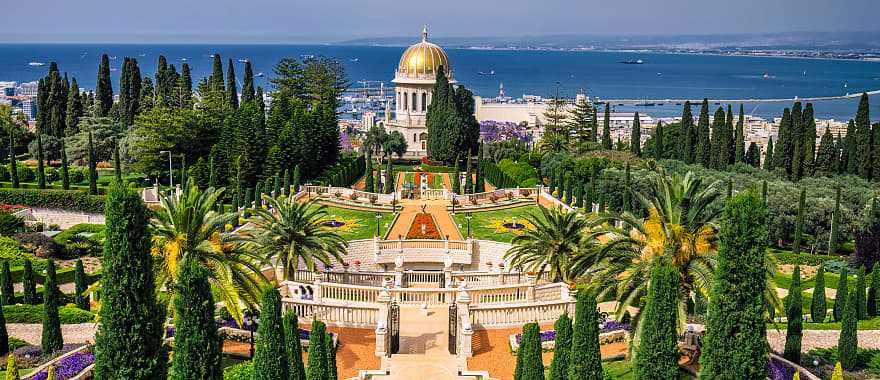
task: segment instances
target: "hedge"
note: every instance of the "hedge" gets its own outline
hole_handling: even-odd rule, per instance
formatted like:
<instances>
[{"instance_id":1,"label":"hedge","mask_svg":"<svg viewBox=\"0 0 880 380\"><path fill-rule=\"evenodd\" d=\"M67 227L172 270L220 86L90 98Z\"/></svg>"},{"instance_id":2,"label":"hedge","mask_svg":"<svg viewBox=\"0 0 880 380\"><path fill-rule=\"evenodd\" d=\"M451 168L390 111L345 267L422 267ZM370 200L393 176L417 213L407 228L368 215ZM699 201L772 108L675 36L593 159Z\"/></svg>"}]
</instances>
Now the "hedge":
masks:
<instances>
[{"instance_id":1,"label":"hedge","mask_svg":"<svg viewBox=\"0 0 880 380\"><path fill-rule=\"evenodd\" d=\"M81 191L14 189L0 189L0 203L25 205L33 207L40 207L61 209L92 213L104 213L105 196L94 196Z\"/></svg>"},{"instance_id":2,"label":"hedge","mask_svg":"<svg viewBox=\"0 0 880 380\"><path fill-rule=\"evenodd\" d=\"M52 237L58 244L66 245L69 239L74 236L78 234L83 232L88 233L98 234L103 232L106 226L102 224L94 224L83 223L79 224L76 224Z\"/></svg>"},{"instance_id":3,"label":"hedge","mask_svg":"<svg viewBox=\"0 0 880 380\"><path fill-rule=\"evenodd\" d=\"M42 321L44 312L42 304L34 305L28 305L19 304L13 305L3 306L3 312L7 323L41 323ZM62 324L88 323L95 321L95 314L91 312L79 309L72 305L59 307L59 316Z\"/></svg>"},{"instance_id":4,"label":"hedge","mask_svg":"<svg viewBox=\"0 0 880 380\"><path fill-rule=\"evenodd\" d=\"M803 253L797 254L790 251L782 251L770 248L768 251L778 264L818 266L827 261L828 260L839 259L838 256L815 254Z\"/></svg>"},{"instance_id":5,"label":"hedge","mask_svg":"<svg viewBox=\"0 0 880 380\"><path fill-rule=\"evenodd\" d=\"M246 361L227 368L224 370L223 377L224 380L251 380L253 372L253 361Z\"/></svg>"}]
</instances>

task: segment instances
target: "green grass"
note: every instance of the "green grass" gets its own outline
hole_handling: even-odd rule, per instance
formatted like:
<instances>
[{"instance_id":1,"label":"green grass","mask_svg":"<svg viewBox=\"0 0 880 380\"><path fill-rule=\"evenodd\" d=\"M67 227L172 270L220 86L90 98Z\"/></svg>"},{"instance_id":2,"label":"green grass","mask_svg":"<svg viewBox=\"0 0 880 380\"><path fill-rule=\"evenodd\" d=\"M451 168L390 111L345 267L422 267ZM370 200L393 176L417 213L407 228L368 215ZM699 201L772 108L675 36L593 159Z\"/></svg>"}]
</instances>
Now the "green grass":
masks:
<instances>
[{"instance_id":1,"label":"green grass","mask_svg":"<svg viewBox=\"0 0 880 380\"><path fill-rule=\"evenodd\" d=\"M632 362L628 360L620 360L618 361L603 362L602 365L603 369L617 380L632 380L636 378L632 367ZM697 379L681 369L680 371L681 375L679 379L682 380L690 380ZM549 378L549 366L545 370L545 378Z\"/></svg>"},{"instance_id":2,"label":"green grass","mask_svg":"<svg viewBox=\"0 0 880 380\"><path fill-rule=\"evenodd\" d=\"M390 226L393 219L393 214L388 212L381 213L382 218L377 222L376 212L346 209L339 207L329 206L326 208L328 220L332 216L335 220L343 219L347 221L352 220L358 224L350 231L345 231L341 228L335 232L346 240L351 240L366 239L374 237L377 227L377 223L379 224L380 233L384 234Z\"/></svg>"},{"instance_id":3,"label":"green grass","mask_svg":"<svg viewBox=\"0 0 880 380\"><path fill-rule=\"evenodd\" d=\"M803 324L803 330L840 330L842 325L838 322L831 322L819 323L807 322ZM870 319L858 321L858 330L876 330L880 329L880 317L875 317ZM781 331L786 330L786 323L767 323L767 329L777 329ZM829 314L829 319L833 318ZM828 310L831 310L830 305Z\"/></svg>"},{"instance_id":4,"label":"green grass","mask_svg":"<svg viewBox=\"0 0 880 380\"><path fill-rule=\"evenodd\" d=\"M499 233L492 225L493 221L500 220L507 222L511 221L513 217L516 217L518 222L523 220L530 214L536 214L541 215L537 205L523 206L499 210L476 212L470 213L473 217L470 221L471 234L477 239L504 242L508 243L517 235L510 232L505 232ZM467 227L468 221L466 217L467 212L457 212L453 217L457 225L461 226L460 230L463 236L467 234Z\"/></svg>"},{"instance_id":5,"label":"green grass","mask_svg":"<svg viewBox=\"0 0 880 380\"><path fill-rule=\"evenodd\" d=\"M434 189L443 189L444 187L443 176L438 174L437 174L433 176L432 181L431 188Z\"/></svg>"}]
</instances>

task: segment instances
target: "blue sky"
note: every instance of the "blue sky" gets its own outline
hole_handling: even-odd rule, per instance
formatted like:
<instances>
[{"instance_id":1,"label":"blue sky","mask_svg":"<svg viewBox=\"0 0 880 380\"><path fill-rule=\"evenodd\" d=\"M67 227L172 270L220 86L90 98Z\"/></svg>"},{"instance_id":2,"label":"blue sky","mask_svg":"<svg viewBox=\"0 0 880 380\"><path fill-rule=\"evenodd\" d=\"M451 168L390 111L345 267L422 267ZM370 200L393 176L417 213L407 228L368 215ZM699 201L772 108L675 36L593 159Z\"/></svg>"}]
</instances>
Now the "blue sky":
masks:
<instances>
[{"instance_id":1,"label":"blue sky","mask_svg":"<svg viewBox=\"0 0 880 380\"><path fill-rule=\"evenodd\" d=\"M802 31L859 31L880 29L880 0L612 0L445 0L441 1L353 0L53 0L22 1L6 0L0 15L0 41L173 42L177 41L232 42L330 42L357 38L417 35L422 24L429 24L433 35L448 37L475 36L527 36L562 34L644 35L755 33Z\"/></svg>"}]
</instances>

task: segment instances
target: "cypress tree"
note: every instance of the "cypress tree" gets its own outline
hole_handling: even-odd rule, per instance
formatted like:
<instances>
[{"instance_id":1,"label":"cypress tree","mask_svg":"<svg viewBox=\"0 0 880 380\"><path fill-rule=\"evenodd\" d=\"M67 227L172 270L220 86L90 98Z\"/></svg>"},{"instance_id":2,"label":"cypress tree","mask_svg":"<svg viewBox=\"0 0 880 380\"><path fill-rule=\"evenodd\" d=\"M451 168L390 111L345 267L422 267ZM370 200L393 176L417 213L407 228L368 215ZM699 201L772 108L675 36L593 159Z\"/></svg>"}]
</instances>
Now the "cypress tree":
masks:
<instances>
[{"instance_id":1,"label":"cypress tree","mask_svg":"<svg viewBox=\"0 0 880 380\"><path fill-rule=\"evenodd\" d=\"M866 295L866 286L865 269L864 267L860 267L856 281L856 285L854 289L856 297L856 303L857 307L856 312L856 316L858 320L865 320L868 316L867 312Z\"/></svg>"},{"instance_id":2,"label":"cypress tree","mask_svg":"<svg viewBox=\"0 0 880 380\"><path fill-rule=\"evenodd\" d=\"M285 168L284 172L283 181L283 194L286 195L290 195L290 176L289 169ZM368 174L372 173L372 169L368 170L370 171L367 171Z\"/></svg>"},{"instance_id":3,"label":"cypress tree","mask_svg":"<svg viewBox=\"0 0 880 380\"><path fill-rule=\"evenodd\" d=\"M235 75L233 63L230 58L228 61L226 76L227 74L226 84L227 100L229 104L233 109L238 108L239 102L237 90L237 85L235 79Z\"/></svg>"},{"instance_id":4,"label":"cypress tree","mask_svg":"<svg viewBox=\"0 0 880 380\"><path fill-rule=\"evenodd\" d=\"M760 152L758 147L755 142L750 142L744 158L743 159L744 162L749 165L756 168L760 168Z\"/></svg>"},{"instance_id":5,"label":"cypress tree","mask_svg":"<svg viewBox=\"0 0 880 380\"><path fill-rule=\"evenodd\" d=\"M460 180L460 160L458 156L456 156L455 163L453 167L455 172L449 174L452 174L451 185L455 194L462 194Z\"/></svg>"},{"instance_id":6,"label":"cypress tree","mask_svg":"<svg viewBox=\"0 0 880 380\"><path fill-rule=\"evenodd\" d=\"M324 340L326 344L326 357L327 379L330 380L338 380L336 358L336 348L333 342L332 338L328 332L325 336Z\"/></svg>"},{"instance_id":7,"label":"cypress tree","mask_svg":"<svg viewBox=\"0 0 880 380\"><path fill-rule=\"evenodd\" d=\"M815 279L815 284L813 289L811 305L811 318L814 323L823 323L825 320L827 312L825 293L824 264L819 266Z\"/></svg>"},{"instance_id":8,"label":"cypress tree","mask_svg":"<svg viewBox=\"0 0 880 380\"><path fill-rule=\"evenodd\" d=\"M599 317L595 297L584 290L577 293L576 311L569 356L567 380L585 380L602 379L603 370L601 363L601 356L599 344L599 331L598 327Z\"/></svg>"},{"instance_id":9,"label":"cypress tree","mask_svg":"<svg viewBox=\"0 0 880 380\"><path fill-rule=\"evenodd\" d=\"M544 380L544 374L541 353L540 331L537 323L528 323L523 326L523 330L520 341L520 345L517 351L517 356L514 380Z\"/></svg>"},{"instance_id":10,"label":"cypress tree","mask_svg":"<svg viewBox=\"0 0 880 380\"><path fill-rule=\"evenodd\" d=\"M25 260L24 265L22 280L23 284L23 303L29 305L33 305L38 302L35 277L33 270L32 264L30 260Z\"/></svg>"},{"instance_id":11,"label":"cypress tree","mask_svg":"<svg viewBox=\"0 0 880 380\"><path fill-rule=\"evenodd\" d=\"M475 171L476 177L475 185L476 187L474 193L481 193L486 192L484 174L482 170L483 149L483 145L481 141L478 148L478 154L477 154Z\"/></svg>"},{"instance_id":12,"label":"cypress tree","mask_svg":"<svg viewBox=\"0 0 880 380\"><path fill-rule=\"evenodd\" d=\"M43 284L43 300L44 312L42 324L42 336L41 345L43 353L51 353L60 350L63 346L63 341L61 331L59 312L59 302L58 298L60 294L56 281L54 260L49 259L47 263L45 280Z\"/></svg>"},{"instance_id":13,"label":"cypress tree","mask_svg":"<svg viewBox=\"0 0 880 380\"><path fill-rule=\"evenodd\" d=\"M871 151L872 149L872 137L869 113L869 102L867 94L863 93L860 99L855 119L854 154L856 161L856 173L862 177L870 180L872 176L872 167L873 163Z\"/></svg>"},{"instance_id":14,"label":"cypress tree","mask_svg":"<svg viewBox=\"0 0 880 380\"><path fill-rule=\"evenodd\" d=\"M802 152L803 150L803 118L802 106L800 102L796 101L792 107L791 116L790 148L791 150L791 166L789 174L792 179L799 180L802 172L803 160Z\"/></svg>"},{"instance_id":15,"label":"cypress tree","mask_svg":"<svg viewBox=\"0 0 880 380\"><path fill-rule=\"evenodd\" d=\"M263 184L259 182L256 184L256 188L254 196L254 209L258 209L262 207L262 197L264 193L263 190Z\"/></svg>"},{"instance_id":16,"label":"cypress tree","mask_svg":"<svg viewBox=\"0 0 880 380\"><path fill-rule=\"evenodd\" d=\"M280 173L276 172L273 178L273 196L278 198L281 194L281 186Z\"/></svg>"},{"instance_id":17,"label":"cypress tree","mask_svg":"<svg viewBox=\"0 0 880 380\"><path fill-rule=\"evenodd\" d=\"M834 139L830 131L830 128L826 128L825 132L821 138L819 147L816 156L815 161L812 166L814 174L830 176L836 173L838 169L838 153L834 143Z\"/></svg>"},{"instance_id":18,"label":"cypress tree","mask_svg":"<svg viewBox=\"0 0 880 380\"><path fill-rule=\"evenodd\" d=\"M655 159L659 161L659 160L663 159L663 141L662 122L658 122L655 133L654 143L654 149Z\"/></svg>"},{"instance_id":19,"label":"cypress tree","mask_svg":"<svg viewBox=\"0 0 880 380\"><path fill-rule=\"evenodd\" d=\"M224 78L223 74L221 57L219 53L213 54L212 73L209 78L208 83L212 91L217 93L221 93L225 92Z\"/></svg>"},{"instance_id":20,"label":"cypress tree","mask_svg":"<svg viewBox=\"0 0 880 380\"><path fill-rule=\"evenodd\" d=\"M852 174L857 174L858 170L858 161L856 155L856 129L854 120L850 119L847 127L846 134L844 139L841 157L841 173Z\"/></svg>"},{"instance_id":21,"label":"cypress tree","mask_svg":"<svg viewBox=\"0 0 880 380\"><path fill-rule=\"evenodd\" d=\"M118 140L114 146L113 160L114 162L114 170L115 176L117 181L123 181L123 173L121 164L121 160L119 151Z\"/></svg>"},{"instance_id":22,"label":"cypress tree","mask_svg":"<svg viewBox=\"0 0 880 380\"><path fill-rule=\"evenodd\" d=\"M389 156L389 158L387 161L385 173L385 180L384 193L387 194L394 192L394 176L392 162Z\"/></svg>"},{"instance_id":23,"label":"cypress tree","mask_svg":"<svg viewBox=\"0 0 880 380\"><path fill-rule=\"evenodd\" d=\"M803 138L802 151L802 175L811 176L815 170L816 141L817 131L813 107L812 103L807 103L804 110L802 117ZM826 128L826 133L827 133L830 128Z\"/></svg>"},{"instance_id":24,"label":"cypress tree","mask_svg":"<svg viewBox=\"0 0 880 380\"><path fill-rule=\"evenodd\" d=\"M223 378L223 373L221 362L222 342L217 332L217 325L214 319L214 305L207 272L195 259L189 258L184 260L178 274L177 284L178 288L186 290L186 295L179 295L174 298L175 312L175 325L174 356L169 379L174 380L203 379L208 380L219 380Z\"/></svg>"},{"instance_id":25,"label":"cypress tree","mask_svg":"<svg viewBox=\"0 0 880 380\"><path fill-rule=\"evenodd\" d=\"M631 145L631 151L636 157L641 157L641 141L640 118L639 113L635 111L634 119L632 124L632 128L630 141Z\"/></svg>"},{"instance_id":26,"label":"cypress tree","mask_svg":"<svg viewBox=\"0 0 880 380\"><path fill-rule=\"evenodd\" d=\"M768 184L766 180L762 181L762 200L766 206L768 204L767 199L768 188Z\"/></svg>"},{"instance_id":27,"label":"cypress tree","mask_svg":"<svg viewBox=\"0 0 880 380\"><path fill-rule=\"evenodd\" d=\"M724 110L722 107L718 107L713 117L711 136L711 157L710 159L711 167L718 170L724 170L727 165L727 153L726 120L726 115Z\"/></svg>"},{"instance_id":28,"label":"cypress tree","mask_svg":"<svg viewBox=\"0 0 880 380\"><path fill-rule=\"evenodd\" d=\"M842 372L842 367L840 361L838 361L835 365L831 378L831 380L844 380Z\"/></svg>"},{"instance_id":29,"label":"cypress tree","mask_svg":"<svg viewBox=\"0 0 880 380\"><path fill-rule=\"evenodd\" d=\"M3 261L1 276L0 281L3 284L0 284L0 288L2 299L2 305L15 305L15 299L13 282L10 270L10 266L8 260Z\"/></svg>"},{"instance_id":30,"label":"cypress tree","mask_svg":"<svg viewBox=\"0 0 880 380\"><path fill-rule=\"evenodd\" d=\"M612 143L610 129L610 106L606 101L605 107L605 111L603 119L602 145L603 149L608 150L612 150Z\"/></svg>"},{"instance_id":31,"label":"cypress tree","mask_svg":"<svg viewBox=\"0 0 880 380\"><path fill-rule=\"evenodd\" d=\"M84 269L83 264L81 259L77 259L75 266L75 299L77 307L83 310L90 310L89 300L84 294L87 289L86 275Z\"/></svg>"},{"instance_id":32,"label":"cypress tree","mask_svg":"<svg viewBox=\"0 0 880 380\"><path fill-rule=\"evenodd\" d=\"M326 367L327 363L326 343L324 341L326 337L326 329L324 323L315 319L312 324L310 333L308 359L308 364L306 370L307 376L307 380L323 380L327 379L329 373Z\"/></svg>"},{"instance_id":33,"label":"cypress tree","mask_svg":"<svg viewBox=\"0 0 880 380\"><path fill-rule=\"evenodd\" d=\"M792 248L795 254L800 253L803 230L805 207L806 189L802 189L799 199L798 208L793 245Z\"/></svg>"},{"instance_id":34,"label":"cypress tree","mask_svg":"<svg viewBox=\"0 0 880 380\"><path fill-rule=\"evenodd\" d=\"M555 337L554 352L553 359L551 364L549 380L566 380L568 375L571 351L572 329L572 323L567 313L563 313L557 320L554 325Z\"/></svg>"},{"instance_id":35,"label":"cypress tree","mask_svg":"<svg viewBox=\"0 0 880 380\"><path fill-rule=\"evenodd\" d=\"M305 368L302 359L302 349L298 324L298 316L291 310L285 314L283 324L284 322L285 345L288 363L288 380L306 380Z\"/></svg>"},{"instance_id":36,"label":"cypress tree","mask_svg":"<svg viewBox=\"0 0 880 380\"><path fill-rule=\"evenodd\" d=\"M38 127L36 136L37 144L37 156L38 166L36 176L37 176L38 186L39 189L46 189L46 183L44 163L44 156L42 140L42 133Z\"/></svg>"},{"instance_id":37,"label":"cypress tree","mask_svg":"<svg viewBox=\"0 0 880 380\"><path fill-rule=\"evenodd\" d=\"M733 114L731 106L729 104L727 108L726 121L724 132L724 143L723 147L720 151L727 160L727 165L734 164L735 143L734 141L735 135L735 129L733 121Z\"/></svg>"},{"instance_id":38,"label":"cypress tree","mask_svg":"<svg viewBox=\"0 0 880 380\"><path fill-rule=\"evenodd\" d=\"M254 77L252 67L250 60L246 60L244 67L244 75L241 94L241 103L252 101L255 99Z\"/></svg>"},{"instance_id":39,"label":"cypress tree","mask_svg":"<svg viewBox=\"0 0 880 380\"><path fill-rule=\"evenodd\" d=\"M365 160L365 182L364 191L370 193L374 193L374 182L372 164L369 150L368 152L367 150Z\"/></svg>"},{"instance_id":40,"label":"cypress tree","mask_svg":"<svg viewBox=\"0 0 880 380\"><path fill-rule=\"evenodd\" d=\"M773 141L772 137L770 137L767 144L764 157L764 162L763 169L770 172L773 168L774 160L773 154L774 150Z\"/></svg>"},{"instance_id":41,"label":"cypress tree","mask_svg":"<svg viewBox=\"0 0 880 380\"><path fill-rule=\"evenodd\" d=\"M98 73L95 90L95 97L97 104L96 110L97 116L102 117L109 116L109 112L113 104L113 91L110 76L109 58L106 53L102 55L101 62L98 69Z\"/></svg>"},{"instance_id":42,"label":"cypress tree","mask_svg":"<svg viewBox=\"0 0 880 380\"><path fill-rule=\"evenodd\" d=\"M744 109L743 104L740 104L738 120L734 136L734 162L743 162L745 157L745 152L744 121Z\"/></svg>"},{"instance_id":43,"label":"cypress tree","mask_svg":"<svg viewBox=\"0 0 880 380\"><path fill-rule=\"evenodd\" d=\"M97 195L97 177L98 177L96 168L95 153L94 149L92 132L90 131L88 135L88 144L87 153L88 157L89 179L89 194L93 195Z\"/></svg>"},{"instance_id":44,"label":"cypress tree","mask_svg":"<svg viewBox=\"0 0 880 380\"><path fill-rule=\"evenodd\" d=\"M14 138L14 133L9 133L9 170L13 188L19 188L19 178L17 170L17 161L14 150L15 139Z\"/></svg>"},{"instance_id":45,"label":"cypress tree","mask_svg":"<svg viewBox=\"0 0 880 380\"><path fill-rule=\"evenodd\" d=\"M677 346L677 316L678 294L680 286L680 278L678 272L666 262L655 263L652 269L647 297L647 301L641 321L642 336L633 364L633 369L637 379L673 379L678 377L678 368L677 361L680 356Z\"/></svg>"},{"instance_id":46,"label":"cypress tree","mask_svg":"<svg viewBox=\"0 0 880 380\"><path fill-rule=\"evenodd\" d=\"M625 168L625 179L623 193L624 191L623 198L623 211L627 212L631 211L631 186L630 167L627 161Z\"/></svg>"},{"instance_id":47,"label":"cypress tree","mask_svg":"<svg viewBox=\"0 0 880 380\"><path fill-rule=\"evenodd\" d=\"M7 329L6 324L5 316L2 307L0 307L0 355L6 355L9 351L9 337Z\"/></svg>"},{"instance_id":48,"label":"cypress tree","mask_svg":"<svg viewBox=\"0 0 880 380\"><path fill-rule=\"evenodd\" d=\"M710 167L711 153L710 131L709 118L709 108L708 99L704 98L699 115L697 130L697 140L694 163L698 163L706 167Z\"/></svg>"},{"instance_id":49,"label":"cypress tree","mask_svg":"<svg viewBox=\"0 0 880 380\"><path fill-rule=\"evenodd\" d=\"M848 271L847 267L843 267L841 270L838 282L838 286L836 290L835 303L833 306L833 317L836 322L842 322L844 310L846 308L847 302L846 298L849 293L848 286Z\"/></svg>"},{"instance_id":50,"label":"cypress tree","mask_svg":"<svg viewBox=\"0 0 880 380\"><path fill-rule=\"evenodd\" d=\"M835 206L831 221L828 254L836 254L838 245L839 223L840 203L841 189L838 185L835 190Z\"/></svg>"},{"instance_id":51,"label":"cypress tree","mask_svg":"<svg viewBox=\"0 0 880 380\"><path fill-rule=\"evenodd\" d=\"M292 179L293 192L294 194L299 191L300 183L301 180L300 167L298 163L294 168L294 171Z\"/></svg>"},{"instance_id":52,"label":"cypress tree","mask_svg":"<svg viewBox=\"0 0 880 380\"><path fill-rule=\"evenodd\" d=\"M693 119L690 101L685 101L682 111L681 130L681 136L683 140L678 145L678 152L676 158L687 163L693 163L695 136L693 123Z\"/></svg>"},{"instance_id":53,"label":"cypress tree","mask_svg":"<svg viewBox=\"0 0 880 380\"><path fill-rule=\"evenodd\" d=\"M880 305L878 305L878 298L880 290L880 269L880 265L875 263L872 270L871 281L870 287L868 289L868 293L866 302L867 306L867 315L870 317L874 317L880 315Z\"/></svg>"},{"instance_id":54,"label":"cypress tree","mask_svg":"<svg viewBox=\"0 0 880 380\"><path fill-rule=\"evenodd\" d=\"M778 129L778 134L777 143L773 155L773 167L784 168L790 175L791 159L791 116L791 111L789 108L785 108Z\"/></svg>"},{"instance_id":55,"label":"cypress tree","mask_svg":"<svg viewBox=\"0 0 880 380\"><path fill-rule=\"evenodd\" d=\"M800 363L803 321L802 316L802 297L800 281L800 267L796 265L793 272L786 305L787 310L786 314L787 318L787 322L786 339L783 356L787 359L795 363Z\"/></svg>"},{"instance_id":56,"label":"cypress tree","mask_svg":"<svg viewBox=\"0 0 880 380\"><path fill-rule=\"evenodd\" d=\"M70 181L69 180L69 169L64 140L63 138L59 139L61 144L60 148L61 152L62 176L62 190L69 190Z\"/></svg>"},{"instance_id":57,"label":"cypress tree","mask_svg":"<svg viewBox=\"0 0 880 380\"><path fill-rule=\"evenodd\" d=\"M187 109L192 109L192 104L193 84L190 67L187 63L183 63L181 69L181 74L178 82L180 100L179 101L181 107Z\"/></svg>"},{"instance_id":58,"label":"cypress tree","mask_svg":"<svg viewBox=\"0 0 880 380\"><path fill-rule=\"evenodd\" d=\"M473 193L473 174L472 161L470 152L469 151L466 157L466 176L464 184L464 193L469 194Z\"/></svg>"},{"instance_id":59,"label":"cypress tree","mask_svg":"<svg viewBox=\"0 0 880 380\"><path fill-rule=\"evenodd\" d=\"M150 214L137 194L125 188L124 184L114 183L107 195L105 241L102 262L102 291L100 315L101 320L95 340L95 379L160 379L166 377L167 357L163 344L165 309L156 301L152 258L150 254L151 238L147 228Z\"/></svg>"},{"instance_id":60,"label":"cypress tree","mask_svg":"<svg viewBox=\"0 0 880 380\"><path fill-rule=\"evenodd\" d=\"M701 370L700 377L707 379L764 379L769 361L765 319L766 303L764 297L766 289L765 265L768 236L767 224L768 214L766 203L755 192L747 191L738 194L726 202L719 230L719 244L715 274L706 321L706 334L703 340L702 354L700 360Z\"/></svg>"},{"instance_id":61,"label":"cypress tree","mask_svg":"<svg viewBox=\"0 0 880 380\"><path fill-rule=\"evenodd\" d=\"M281 316L281 297L279 291L274 288L268 288L263 293L261 303L260 322L257 332L259 336L253 360L253 380L259 380L288 379L288 365L284 329Z\"/></svg>"},{"instance_id":62,"label":"cypress tree","mask_svg":"<svg viewBox=\"0 0 880 380\"><path fill-rule=\"evenodd\" d=\"M858 344L857 327L858 317L857 319L858 308L857 291L855 289L847 295L837 297L846 303L843 313L841 327L838 344L838 359L843 369L848 370L854 370L858 362L857 358Z\"/></svg>"}]
</instances>

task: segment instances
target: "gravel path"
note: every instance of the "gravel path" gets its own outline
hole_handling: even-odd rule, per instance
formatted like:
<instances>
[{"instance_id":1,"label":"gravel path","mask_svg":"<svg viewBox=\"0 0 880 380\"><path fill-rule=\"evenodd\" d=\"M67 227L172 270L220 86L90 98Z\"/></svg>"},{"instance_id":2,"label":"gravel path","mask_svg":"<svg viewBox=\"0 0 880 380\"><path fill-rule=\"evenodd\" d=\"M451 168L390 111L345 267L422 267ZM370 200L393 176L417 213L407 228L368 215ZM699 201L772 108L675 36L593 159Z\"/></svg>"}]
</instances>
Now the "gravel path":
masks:
<instances>
[{"instance_id":1,"label":"gravel path","mask_svg":"<svg viewBox=\"0 0 880 380\"><path fill-rule=\"evenodd\" d=\"M93 343L95 339L96 327L96 323L84 323L80 324L65 324L61 326L64 343ZM42 337L42 324L37 324L9 323L6 326L9 336L22 339L32 344L40 345Z\"/></svg>"},{"instance_id":2,"label":"gravel path","mask_svg":"<svg viewBox=\"0 0 880 380\"><path fill-rule=\"evenodd\" d=\"M827 348L836 346L839 338L839 330L803 330L802 351L807 352L815 348ZM858 333L858 344L860 348L870 348L875 349L880 348L880 330L860 330ZM777 352L783 352L785 343L785 331L780 330L768 329L767 333L768 339L772 349Z\"/></svg>"}]
</instances>

